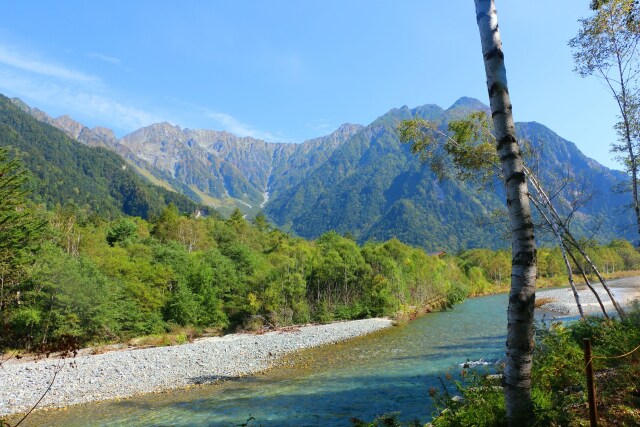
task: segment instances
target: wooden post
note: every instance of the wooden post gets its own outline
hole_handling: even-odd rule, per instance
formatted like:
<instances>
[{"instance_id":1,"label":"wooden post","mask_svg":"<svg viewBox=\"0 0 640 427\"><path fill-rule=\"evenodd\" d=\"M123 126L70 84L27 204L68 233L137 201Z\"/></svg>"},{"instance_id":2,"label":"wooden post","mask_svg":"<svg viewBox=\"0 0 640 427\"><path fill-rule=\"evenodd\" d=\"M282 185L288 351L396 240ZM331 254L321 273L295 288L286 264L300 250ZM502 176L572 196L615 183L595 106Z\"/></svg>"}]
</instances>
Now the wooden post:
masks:
<instances>
[{"instance_id":1,"label":"wooden post","mask_svg":"<svg viewBox=\"0 0 640 427\"><path fill-rule=\"evenodd\" d=\"M586 374L587 383L588 399L590 423L590 427L597 427L597 410L595 392L591 346L591 342L589 338L583 338L584 350L584 354Z\"/></svg>"}]
</instances>

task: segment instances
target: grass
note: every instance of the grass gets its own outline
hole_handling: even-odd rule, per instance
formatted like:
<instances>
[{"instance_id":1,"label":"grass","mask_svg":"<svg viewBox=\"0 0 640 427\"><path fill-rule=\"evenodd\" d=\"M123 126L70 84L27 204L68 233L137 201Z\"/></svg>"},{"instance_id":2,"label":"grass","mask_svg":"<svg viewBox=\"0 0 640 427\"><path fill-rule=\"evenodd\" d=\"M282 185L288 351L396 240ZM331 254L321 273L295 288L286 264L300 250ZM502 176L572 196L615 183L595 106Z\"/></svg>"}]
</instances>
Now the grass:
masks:
<instances>
[{"instance_id":1,"label":"grass","mask_svg":"<svg viewBox=\"0 0 640 427\"><path fill-rule=\"evenodd\" d=\"M160 334L154 334L130 339L127 344L137 347L150 347L167 346L183 344L194 341L194 339L200 335L194 328L175 328L173 331Z\"/></svg>"},{"instance_id":2,"label":"grass","mask_svg":"<svg viewBox=\"0 0 640 427\"><path fill-rule=\"evenodd\" d=\"M174 192L179 192L165 181L158 178L152 174L147 170L142 168L137 165L127 162L127 165L132 167L140 174L147 179L153 184Z\"/></svg>"}]
</instances>

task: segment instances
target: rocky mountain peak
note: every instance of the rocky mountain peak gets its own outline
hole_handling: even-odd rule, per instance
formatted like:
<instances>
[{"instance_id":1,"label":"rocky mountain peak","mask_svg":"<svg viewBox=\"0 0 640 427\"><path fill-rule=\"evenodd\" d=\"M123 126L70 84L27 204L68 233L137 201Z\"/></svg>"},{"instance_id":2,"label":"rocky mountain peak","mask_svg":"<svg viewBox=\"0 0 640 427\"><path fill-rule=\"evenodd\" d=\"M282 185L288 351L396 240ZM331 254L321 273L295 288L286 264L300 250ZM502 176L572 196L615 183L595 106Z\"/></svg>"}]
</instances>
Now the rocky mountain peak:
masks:
<instances>
[{"instance_id":1,"label":"rocky mountain peak","mask_svg":"<svg viewBox=\"0 0 640 427\"><path fill-rule=\"evenodd\" d=\"M183 131L179 126L175 126L167 122L159 122L136 130L126 135L121 139L121 143L125 145L136 145L137 143L146 142L173 141L175 142L183 140Z\"/></svg>"},{"instance_id":2,"label":"rocky mountain peak","mask_svg":"<svg viewBox=\"0 0 640 427\"><path fill-rule=\"evenodd\" d=\"M489 107L487 105L475 98L469 97L461 97L450 106L447 110L452 110L460 108L485 111L489 110Z\"/></svg>"},{"instance_id":3,"label":"rocky mountain peak","mask_svg":"<svg viewBox=\"0 0 640 427\"><path fill-rule=\"evenodd\" d=\"M100 137L105 139L108 140L116 141L117 139L114 133L111 129L105 127L101 127L99 126L92 129L94 133Z\"/></svg>"},{"instance_id":4,"label":"rocky mountain peak","mask_svg":"<svg viewBox=\"0 0 640 427\"><path fill-rule=\"evenodd\" d=\"M68 115L63 115L53 120L53 125L58 128L62 130L69 136L74 139L78 139L79 136L86 127L73 119Z\"/></svg>"},{"instance_id":5,"label":"rocky mountain peak","mask_svg":"<svg viewBox=\"0 0 640 427\"><path fill-rule=\"evenodd\" d=\"M337 130L332 133L349 134L353 134L365 127L364 126L357 124L347 123L343 123L345 124L340 125Z\"/></svg>"},{"instance_id":6,"label":"rocky mountain peak","mask_svg":"<svg viewBox=\"0 0 640 427\"><path fill-rule=\"evenodd\" d=\"M11 97L11 102L23 111L29 113L31 109L27 104L20 99L16 97L12 98Z\"/></svg>"}]
</instances>

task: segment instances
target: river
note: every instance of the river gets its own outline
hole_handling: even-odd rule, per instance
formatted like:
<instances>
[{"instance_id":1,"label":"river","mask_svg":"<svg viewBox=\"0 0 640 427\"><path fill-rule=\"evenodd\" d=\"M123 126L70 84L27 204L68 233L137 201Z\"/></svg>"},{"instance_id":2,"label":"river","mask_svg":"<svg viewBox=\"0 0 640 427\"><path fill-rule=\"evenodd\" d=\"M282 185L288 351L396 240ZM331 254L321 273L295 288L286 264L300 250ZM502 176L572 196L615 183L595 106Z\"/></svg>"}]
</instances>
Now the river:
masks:
<instances>
[{"instance_id":1,"label":"river","mask_svg":"<svg viewBox=\"0 0 640 427\"><path fill-rule=\"evenodd\" d=\"M304 351L295 357L296 363L253 377L234 380L225 383L132 398L114 402L81 405L61 411L36 412L28 419L31 426L232 426L240 424L252 416L256 419L248 426L349 426L351 417L370 420L381 414L399 412L401 420L419 419L423 423L429 420L433 411L428 392L430 387L439 387L438 377L461 371L457 365L469 359L495 361L503 357L506 328L506 294L468 300L449 311L429 314L410 323L343 343Z\"/></svg>"}]
</instances>

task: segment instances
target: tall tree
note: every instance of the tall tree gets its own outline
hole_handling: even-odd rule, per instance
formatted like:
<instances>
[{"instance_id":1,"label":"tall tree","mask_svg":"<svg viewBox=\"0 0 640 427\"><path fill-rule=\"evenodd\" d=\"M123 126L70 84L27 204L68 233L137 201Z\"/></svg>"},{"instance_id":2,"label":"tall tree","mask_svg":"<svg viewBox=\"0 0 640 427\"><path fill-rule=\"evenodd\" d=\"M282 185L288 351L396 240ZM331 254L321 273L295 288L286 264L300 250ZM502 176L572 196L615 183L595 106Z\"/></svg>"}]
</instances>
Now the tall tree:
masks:
<instances>
[{"instance_id":1,"label":"tall tree","mask_svg":"<svg viewBox=\"0 0 640 427\"><path fill-rule=\"evenodd\" d=\"M591 6L593 16L580 20L581 27L577 36L570 40L569 44L574 51L575 71L582 77L595 76L604 82L613 96L619 109L619 122L615 125L618 135L618 143L611 143L612 150L623 163L631 179L632 206L635 212L638 231L640 234L640 202L638 192L638 184L640 145L640 96L637 77L640 70L640 59L637 51L640 40L640 24L639 20L640 8L637 0L593 0Z\"/></svg>"},{"instance_id":2,"label":"tall tree","mask_svg":"<svg viewBox=\"0 0 640 427\"><path fill-rule=\"evenodd\" d=\"M493 129L486 113L478 111L460 120L449 121L448 128L451 136L439 128L438 124L421 119L404 120L398 126L401 142L411 143L411 151L419 156L422 161L428 162L432 170L441 179L446 178L453 164L459 179L470 180L480 184L484 187L491 186L497 177L504 181L504 177L496 149L497 140L493 133ZM556 238L566 266L568 277L580 314L584 318L578 291L573 280L573 272L568 257L572 259L581 272L586 284L600 304L604 316L609 318L599 295L590 283L570 249L576 249L590 270L595 273L622 319L626 317L623 309L617 302L595 264L584 249L584 244L574 237L570 229L570 220L581 204L573 202L571 211L563 218L552 201L556 196L550 196L537 175L529 167L523 166L528 185L533 191L528 192L527 196L546 224L547 228ZM527 143L521 140L521 147L526 151Z\"/></svg>"},{"instance_id":3,"label":"tall tree","mask_svg":"<svg viewBox=\"0 0 640 427\"><path fill-rule=\"evenodd\" d=\"M495 4L493 0L475 0L477 22L479 29L492 114L497 143L497 149L504 178L512 242L512 268L508 310L508 322L506 360L504 383L507 417L509 425L516 426L528 425L532 419L531 382L531 371L533 352L533 318L535 298L536 263L536 251L533 226L524 167L516 136L506 76L506 72Z\"/></svg>"},{"instance_id":4,"label":"tall tree","mask_svg":"<svg viewBox=\"0 0 640 427\"><path fill-rule=\"evenodd\" d=\"M0 335L0 347L7 334L9 308L20 304L20 293L17 289L26 275L24 268L37 249L38 237L41 233L44 226L44 222L35 218L27 206L25 184L27 177L27 172L19 161L15 159L10 159L7 150L0 148L0 324L2 328Z\"/></svg>"}]
</instances>

